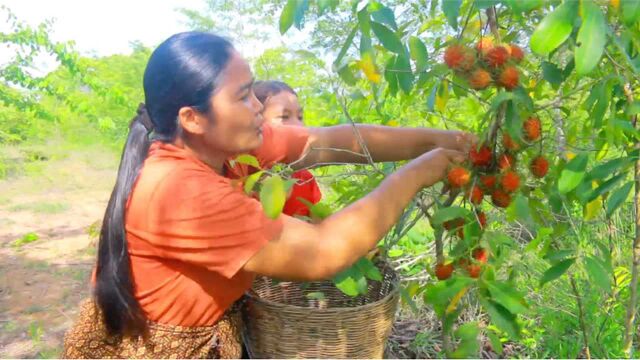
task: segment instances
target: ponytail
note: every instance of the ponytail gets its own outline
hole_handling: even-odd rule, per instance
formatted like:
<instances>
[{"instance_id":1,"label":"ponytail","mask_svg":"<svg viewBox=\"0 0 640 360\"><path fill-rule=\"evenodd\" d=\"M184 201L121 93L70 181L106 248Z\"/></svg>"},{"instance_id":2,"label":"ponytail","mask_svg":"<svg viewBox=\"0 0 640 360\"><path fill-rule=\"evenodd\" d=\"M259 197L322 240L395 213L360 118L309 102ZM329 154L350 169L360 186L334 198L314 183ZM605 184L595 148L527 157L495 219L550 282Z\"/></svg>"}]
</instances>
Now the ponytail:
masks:
<instances>
[{"instance_id":1,"label":"ponytail","mask_svg":"<svg viewBox=\"0 0 640 360\"><path fill-rule=\"evenodd\" d=\"M145 318L140 306L135 297L126 237L125 224L125 207L132 188L147 155L150 144L149 134L154 128L143 104L141 104L137 115L131 122L127 139L122 155L115 185L108 203L102 224L99 240L96 276L95 295L98 305L102 311L107 330L111 334L142 334L145 329Z\"/></svg>"}]
</instances>

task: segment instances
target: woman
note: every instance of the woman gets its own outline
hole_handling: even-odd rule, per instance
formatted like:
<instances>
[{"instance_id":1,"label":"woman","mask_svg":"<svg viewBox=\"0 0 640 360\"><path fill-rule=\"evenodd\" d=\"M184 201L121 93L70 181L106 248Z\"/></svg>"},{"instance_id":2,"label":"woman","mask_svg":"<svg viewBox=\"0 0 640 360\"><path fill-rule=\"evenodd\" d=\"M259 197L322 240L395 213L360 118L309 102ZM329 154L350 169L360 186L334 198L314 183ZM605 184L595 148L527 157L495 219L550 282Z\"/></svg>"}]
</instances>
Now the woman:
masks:
<instances>
[{"instance_id":1,"label":"woman","mask_svg":"<svg viewBox=\"0 0 640 360\"><path fill-rule=\"evenodd\" d=\"M263 115L265 122L277 125L304 126L303 117L303 111L299 103L297 94L290 86L283 82L277 81L256 81L253 88L256 97L263 105ZM291 177L297 181L293 186L289 197L284 205L282 213L291 216L300 216L309 218L311 216L308 204L315 204L319 202L322 196L320 188L312 174L306 168L293 173Z\"/></svg>"},{"instance_id":2,"label":"woman","mask_svg":"<svg viewBox=\"0 0 640 360\"><path fill-rule=\"evenodd\" d=\"M391 161L416 158L385 179L371 194L315 225L285 215L273 220L265 216L259 202L245 195L232 179L249 175L251 168L230 166L228 159L251 151L265 168L277 162L295 163L295 168L308 168L314 164L342 162L365 162L364 158L353 153L363 152L351 126L312 128L285 126L275 127L265 123L261 116L262 106L252 91L253 78L248 64L226 40L208 33L188 32L171 36L153 52L147 65L143 79L148 120L141 114L132 121L115 184L105 215L100 236L93 298L84 303L77 322L65 338L64 357L176 357L181 358L238 357L240 353L238 318L230 308L250 287L255 274L293 280L313 280L329 278L365 255L392 226L416 192L441 180L450 164L463 160L473 136L460 133L427 129L407 129L360 125L358 129L374 161ZM323 149L347 149L337 152Z\"/></svg>"}]
</instances>

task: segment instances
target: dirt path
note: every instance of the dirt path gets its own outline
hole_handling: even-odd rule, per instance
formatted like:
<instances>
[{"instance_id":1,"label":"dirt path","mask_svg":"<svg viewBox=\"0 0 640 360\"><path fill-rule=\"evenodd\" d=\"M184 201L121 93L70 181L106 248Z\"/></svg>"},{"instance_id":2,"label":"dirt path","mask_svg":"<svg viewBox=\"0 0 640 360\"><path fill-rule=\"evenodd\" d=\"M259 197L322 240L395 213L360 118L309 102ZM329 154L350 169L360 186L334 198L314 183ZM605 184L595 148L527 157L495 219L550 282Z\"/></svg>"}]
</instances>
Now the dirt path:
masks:
<instances>
[{"instance_id":1,"label":"dirt path","mask_svg":"<svg viewBox=\"0 0 640 360\"><path fill-rule=\"evenodd\" d=\"M64 333L75 317L78 303L89 294L88 280L95 255L95 237L115 176L117 158L115 154L99 149L92 149L79 152L73 152L61 158L28 164L25 174L0 181L0 358L29 358L40 357L49 358L59 356Z\"/></svg>"}]
</instances>

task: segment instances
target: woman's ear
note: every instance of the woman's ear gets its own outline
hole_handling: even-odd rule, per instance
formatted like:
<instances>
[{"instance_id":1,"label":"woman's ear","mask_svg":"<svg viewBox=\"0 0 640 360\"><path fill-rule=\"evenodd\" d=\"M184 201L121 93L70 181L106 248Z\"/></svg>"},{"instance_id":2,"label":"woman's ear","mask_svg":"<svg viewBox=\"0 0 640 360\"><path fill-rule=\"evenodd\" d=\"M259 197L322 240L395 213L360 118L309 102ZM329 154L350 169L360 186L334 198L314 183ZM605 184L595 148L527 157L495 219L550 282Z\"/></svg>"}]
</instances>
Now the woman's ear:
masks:
<instances>
[{"instance_id":1,"label":"woman's ear","mask_svg":"<svg viewBox=\"0 0 640 360\"><path fill-rule=\"evenodd\" d=\"M182 107L179 111L178 116L179 122L183 130L193 134L201 134L205 132L206 126L206 118L199 113L191 107Z\"/></svg>"}]
</instances>

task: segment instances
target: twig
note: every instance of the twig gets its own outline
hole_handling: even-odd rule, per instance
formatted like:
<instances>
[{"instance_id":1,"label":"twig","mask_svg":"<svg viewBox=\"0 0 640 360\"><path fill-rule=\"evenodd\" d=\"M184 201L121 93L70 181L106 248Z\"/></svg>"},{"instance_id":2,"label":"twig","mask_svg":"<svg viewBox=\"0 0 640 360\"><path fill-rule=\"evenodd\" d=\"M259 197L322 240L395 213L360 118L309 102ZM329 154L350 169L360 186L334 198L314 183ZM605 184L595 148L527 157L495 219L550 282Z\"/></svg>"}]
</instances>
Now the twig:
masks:
<instances>
[{"instance_id":1,"label":"twig","mask_svg":"<svg viewBox=\"0 0 640 360\"><path fill-rule=\"evenodd\" d=\"M488 23L492 33L497 41L498 42L500 42L500 35L498 29L496 11L494 6L492 6L486 9L487 19L488 17Z\"/></svg>"},{"instance_id":2,"label":"twig","mask_svg":"<svg viewBox=\"0 0 640 360\"><path fill-rule=\"evenodd\" d=\"M623 351L629 358L633 357L633 340L635 332L635 324L637 298L638 268L640 264L640 160L637 160L634 165L634 193L635 227L635 234L632 246L632 260L630 290L630 297L627 309L625 321ZM633 103L633 93L630 84L626 83L624 87L624 91L629 104ZM635 128L637 126L637 115L634 115L632 122ZM640 149L640 142L637 142L633 148Z\"/></svg>"},{"instance_id":3,"label":"twig","mask_svg":"<svg viewBox=\"0 0 640 360\"><path fill-rule=\"evenodd\" d=\"M579 316L579 320L582 332L585 349L586 356L587 360L591 358L589 346L587 330L584 318L582 300L577 288L575 278L573 274L570 277L570 282L574 293L576 298L576 302L578 307Z\"/></svg>"}]
</instances>

